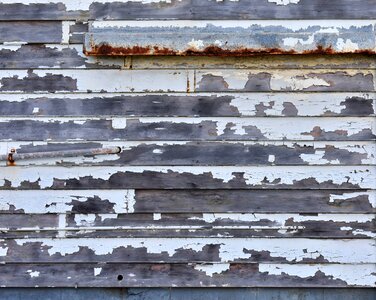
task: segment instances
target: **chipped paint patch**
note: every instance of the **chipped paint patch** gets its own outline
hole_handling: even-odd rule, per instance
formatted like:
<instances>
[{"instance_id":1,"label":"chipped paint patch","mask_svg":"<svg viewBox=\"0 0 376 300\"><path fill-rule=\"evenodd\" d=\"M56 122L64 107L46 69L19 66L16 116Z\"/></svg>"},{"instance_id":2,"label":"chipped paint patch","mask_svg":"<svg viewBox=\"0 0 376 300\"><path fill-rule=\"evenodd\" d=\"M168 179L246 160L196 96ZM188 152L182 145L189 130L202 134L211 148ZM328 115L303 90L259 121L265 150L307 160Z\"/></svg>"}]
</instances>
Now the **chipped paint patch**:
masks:
<instances>
[{"instance_id":1,"label":"chipped paint patch","mask_svg":"<svg viewBox=\"0 0 376 300\"><path fill-rule=\"evenodd\" d=\"M230 269L230 264L225 264L221 263L223 264L209 264L205 265L203 264L199 265L195 265L194 268L195 269L200 271L205 272L206 275L210 277L213 277L214 274L220 274Z\"/></svg>"},{"instance_id":2,"label":"chipped paint patch","mask_svg":"<svg viewBox=\"0 0 376 300\"><path fill-rule=\"evenodd\" d=\"M275 3L277 5L283 5L285 6L291 4L297 4L301 1L299 0L268 0L268 2L273 3Z\"/></svg>"},{"instance_id":3,"label":"chipped paint patch","mask_svg":"<svg viewBox=\"0 0 376 300\"><path fill-rule=\"evenodd\" d=\"M29 273L30 278L32 278L39 277L40 273L41 272L37 271L27 270L28 275Z\"/></svg>"}]
</instances>

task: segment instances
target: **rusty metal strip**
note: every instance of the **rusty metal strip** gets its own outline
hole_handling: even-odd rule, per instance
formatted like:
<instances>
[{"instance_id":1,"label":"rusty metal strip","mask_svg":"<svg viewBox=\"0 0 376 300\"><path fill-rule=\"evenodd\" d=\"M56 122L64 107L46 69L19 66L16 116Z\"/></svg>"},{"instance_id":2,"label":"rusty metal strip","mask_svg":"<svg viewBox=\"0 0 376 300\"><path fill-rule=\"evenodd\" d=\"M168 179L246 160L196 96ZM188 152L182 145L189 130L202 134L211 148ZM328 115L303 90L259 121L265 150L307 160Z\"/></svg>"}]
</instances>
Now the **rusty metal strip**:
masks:
<instances>
[{"instance_id":1,"label":"rusty metal strip","mask_svg":"<svg viewBox=\"0 0 376 300\"><path fill-rule=\"evenodd\" d=\"M85 54L95 56L99 55L114 56L142 55L223 56L244 56L256 54L308 54L317 53L336 54L359 53L376 54L375 21L350 20L346 21L328 21L281 21L277 22L263 21L229 21L225 22L211 21L162 21L158 22L142 21L92 21L89 31L85 36Z\"/></svg>"},{"instance_id":2,"label":"rusty metal strip","mask_svg":"<svg viewBox=\"0 0 376 300\"><path fill-rule=\"evenodd\" d=\"M91 155L89 156L95 155L116 154L121 152L121 147L109 147L107 148L80 149L73 150L55 151L38 152L26 153L16 153L15 149L13 149L6 155L0 155L0 161L6 160L8 165L14 165L17 160L38 159L42 158L61 157L65 157L84 156Z\"/></svg>"}]
</instances>

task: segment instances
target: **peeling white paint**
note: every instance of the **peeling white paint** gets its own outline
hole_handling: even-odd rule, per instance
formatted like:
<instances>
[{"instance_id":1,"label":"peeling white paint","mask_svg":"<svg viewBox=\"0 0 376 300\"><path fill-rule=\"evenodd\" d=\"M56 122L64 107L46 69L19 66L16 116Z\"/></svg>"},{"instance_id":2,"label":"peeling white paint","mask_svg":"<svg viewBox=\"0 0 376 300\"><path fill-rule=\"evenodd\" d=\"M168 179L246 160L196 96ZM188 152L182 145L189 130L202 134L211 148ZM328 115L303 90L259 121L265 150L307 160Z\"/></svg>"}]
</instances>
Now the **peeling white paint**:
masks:
<instances>
[{"instance_id":1,"label":"peeling white paint","mask_svg":"<svg viewBox=\"0 0 376 300\"><path fill-rule=\"evenodd\" d=\"M214 274L220 274L230 269L230 264L225 264L221 263L223 264L212 264L202 265L204 264L196 265L195 264L194 269L204 272L208 276L213 277Z\"/></svg>"},{"instance_id":2,"label":"peeling white paint","mask_svg":"<svg viewBox=\"0 0 376 300\"><path fill-rule=\"evenodd\" d=\"M37 271L27 270L27 272L31 278L39 277L40 273L41 272Z\"/></svg>"},{"instance_id":3,"label":"peeling white paint","mask_svg":"<svg viewBox=\"0 0 376 300\"><path fill-rule=\"evenodd\" d=\"M14 206L16 210L20 209L27 213L63 213L71 211L73 206L72 201L84 202L92 198L98 197L103 200L108 200L113 206L114 212L119 213L125 213L133 210L134 202L134 191L128 190L113 190L109 191L105 190L90 190L60 191L56 190L37 191L17 190L19 191L0 191L0 210L9 210L10 206ZM34 201L30 201L30 199L34 199Z\"/></svg>"},{"instance_id":4,"label":"peeling white paint","mask_svg":"<svg viewBox=\"0 0 376 300\"><path fill-rule=\"evenodd\" d=\"M301 1L299 0L268 0L268 2L273 3L275 3L277 5L283 5L285 6L291 4L297 4Z\"/></svg>"},{"instance_id":5,"label":"peeling white paint","mask_svg":"<svg viewBox=\"0 0 376 300\"><path fill-rule=\"evenodd\" d=\"M203 41L201 40L196 40L192 39L191 42L188 43L188 46L192 48L192 49L199 50L203 49L204 47L205 46Z\"/></svg>"},{"instance_id":6,"label":"peeling white paint","mask_svg":"<svg viewBox=\"0 0 376 300\"><path fill-rule=\"evenodd\" d=\"M331 276L336 279L344 280L347 284L351 285L360 286L365 285L374 287L376 278L375 273L375 264L363 265L357 265L355 266L350 264L334 265L327 264L327 265L308 265L270 264L266 264L262 263L264 264L259 264L259 271L268 273L270 275L279 275L286 274L292 276L296 276L302 278L306 278L313 277L318 271L323 272L327 276Z\"/></svg>"},{"instance_id":7,"label":"peeling white paint","mask_svg":"<svg viewBox=\"0 0 376 300\"><path fill-rule=\"evenodd\" d=\"M161 218L161 213L153 213L153 219L154 221L159 220L161 220L162 216Z\"/></svg>"},{"instance_id":8,"label":"peeling white paint","mask_svg":"<svg viewBox=\"0 0 376 300\"><path fill-rule=\"evenodd\" d=\"M101 274L102 270L102 268L100 267L96 267L98 268L94 268L94 276L97 276Z\"/></svg>"},{"instance_id":9,"label":"peeling white paint","mask_svg":"<svg viewBox=\"0 0 376 300\"><path fill-rule=\"evenodd\" d=\"M170 258L180 249L190 249L199 253L208 244L219 245L219 256L221 262L229 262L241 259L248 259L252 257L252 253L244 253L252 251L269 251L271 257L281 257L285 259L289 262L300 262L306 259L315 259L321 256L331 262L342 263L372 263L376 260L375 245L375 241L368 239L350 240L330 240L316 239L294 238L290 239L284 238L283 243L278 239L248 238L233 238L229 239L215 238L131 238L96 238L92 239L88 238L71 238L67 239L16 239L15 242L21 246L31 242L41 243L41 247L47 246L49 255L59 254L62 256L77 253L81 247L86 247L94 251L95 255L107 255L112 253L116 249L122 247L146 248L147 253L168 253Z\"/></svg>"},{"instance_id":10,"label":"peeling white paint","mask_svg":"<svg viewBox=\"0 0 376 300\"><path fill-rule=\"evenodd\" d=\"M41 189L45 189L52 186L55 178L63 180L91 176L95 179L100 179L107 180L114 174L121 172L127 172L142 173L146 171L165 173L177 172L178 173L190 173L194 175L208 174L217 179L227 182L235 177L234 173L244 173L243 177L249 185L266 185L265 178L269 182L268 186L277 186L283 184L293 184L297 181L309 178L314 178L319 183L329 181L335 184L349 183L357 185L362 188L373 189L376 178L376 168L372 166L267 166L201 166L199 167L193 166L137 167L132 166L128 167L79 167L71 168L48 166L50 167L13 167L6 172L4 177L0 178L0 186L5 184L4 180L8 180L13 188L19 187L23 181L34 182L38 182ZM126 198L130 207L134 206L133 189ZM30 193L26 191L0 191L0 198L5 194L2 193L22 192L26 192L30 198ZM104 199L108 199L117 190L111 190L111 193L107 193ZM121 202L113 201L120 206L115 205L116 208L120 207L124 207L124 200ZM74 191L73 195L78 194L79 196L79 191ZM85 196L78 197L78 199L86 198ZM66 196L66 192L61 191ZM97 195L101 191L96 191ZM274 179L278 182L273 183Z\"/></svg>"}]
</instances>

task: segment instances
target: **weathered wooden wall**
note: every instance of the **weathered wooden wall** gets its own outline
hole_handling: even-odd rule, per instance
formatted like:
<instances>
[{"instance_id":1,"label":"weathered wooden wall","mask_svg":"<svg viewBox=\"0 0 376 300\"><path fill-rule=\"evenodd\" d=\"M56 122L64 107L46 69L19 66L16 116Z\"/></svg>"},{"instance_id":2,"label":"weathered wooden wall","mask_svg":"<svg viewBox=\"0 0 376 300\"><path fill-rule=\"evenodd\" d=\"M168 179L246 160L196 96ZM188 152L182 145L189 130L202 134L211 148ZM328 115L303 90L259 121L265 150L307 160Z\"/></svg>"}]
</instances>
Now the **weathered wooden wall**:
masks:
<instances>
[{"instance_id":1,"label":"weathered wooden wall","mask_svg":"<svg viewBox=\"0 0 376 300\"><path fill-rule=\"evenodd\" d=\"M314 19L324 24L332 19L346 19L355 26L365 24L375 32L376 0L245 0L235 1L181 0L109 1L0 0L0 155L6 155L13 147L20 153L119 146L123 152L104 156L55 158L17 161L11 167L2 162L0 170L0 285L8 287L176 287L375 287L376 125L376 65L375 56L363 54L333 55L258 55L247 57L86 57L83 52L83 36L90 20L112 25L119 21L162 20L170 19L193 20L279 20Z\"/></svg>"}]
</instances>

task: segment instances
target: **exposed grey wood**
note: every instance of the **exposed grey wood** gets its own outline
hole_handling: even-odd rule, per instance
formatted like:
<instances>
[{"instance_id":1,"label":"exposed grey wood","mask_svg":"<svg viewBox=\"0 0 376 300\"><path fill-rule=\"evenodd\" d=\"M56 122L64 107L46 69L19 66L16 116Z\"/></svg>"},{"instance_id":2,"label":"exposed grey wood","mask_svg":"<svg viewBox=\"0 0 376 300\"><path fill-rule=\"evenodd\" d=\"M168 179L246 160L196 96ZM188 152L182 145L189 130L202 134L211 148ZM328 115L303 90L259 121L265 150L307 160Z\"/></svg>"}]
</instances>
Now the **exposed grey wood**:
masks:
<instances>
[{"instance_id":1,"label":"exposed grey wood","mask_svg":"<svg viewBox=\"0 0 376 300\"><path fill-rule=\"evenodd\" d=\"M189 190L178 191L168 190L136 190L135 203L134 208L135 212L184 212L188 213L207 212L267 212L271 213L276 211L281 212L311 213L326 212L347 212L374 211L373 204L373 196L360 193L354 191L349 193L340 191L319 191L303 190L297 191L275 190L277 191L267 190L260 191L230 190L199 191Z\"/></svg>"},{"instance_id":2,"label":"exposed grey wood","mask_svg":"<svg viewBox=\"0 0 376 300\"><path fill-rule=\"evenodd\" d=\"M104 167L54 167L50 166L24 167L13 166L4 168L4 172L0 180L0 189L12 190L17 189L60 189L64 190L79 189L178 189L300 189L375 189L376 171L374 166L255 166L249 167L245 166L197 167L191 166L167 167L134 167L130 166Z\"/></svg>"},{"instance_id":3,"label":"exposed grey wood","mask_svg":"<svg viewBox=\"0 0 376 300\"><path fill-rule=\"evenodd\" d=\"M137 118L127 118L4 118L0 118L0 140L11 141L43 141L47 140L54 141L79 140L96 141L100 140L157 141L185 141L190 140L194 141L237 140L247 141L252 140L265 141L270 140L343 141L361 141L376 140L376 124L373 117L355 118L285 118L277 118L273 119L261 118L149 118L145 117ZM292 127L291 124L299 122L299 127Z\"/></svg>"},{"instance_id":4,"label":"exposed grey wood","mask_svg":"<svg viewBox=\"0 0 376 300\"><path fill-rule=\"evenodd\" d=\"M62 22L46 21L42 22L32 21L18 21L16 22L0 22L0 43L8 42L31 43L60 43L62 40Z\"/></svg>"},{"instance_id":5,"label":"exposed grey wood","mask_svg":"<svg viewBox=\"0 0 376 300\"><path fill-rule=\"evenodd\" d=\"M174 0L166 2L160 1L151 2L125 1L119 2L86 0L74 5L58 0L44 2L40 1L19 1L1 1L0 6L0 20L53 20L60 19L64 20L71 19L185 19L301 19L362 19L373 18L375 13L373 0L333 0L329 2L321 0L311 1L307 0L295 1L290 4L282 5L277 5L278 1L255 0L223 1L218 2L207 0L184 0L180 1Z\"/></svg>"},{"instance_id":6,"label":"exposed grey wood","mask_svg":"<svg viewBox=\"0 0 376 300\"><path fill-rule=\"evenodd\" d=\"M16 287L20 285L24 287L52 287L73 287L77 286L84 287L161 287L171 287L175 286L186 287L195 287L199 286L210 287L220 286L227 287L287 287L349 287L353 286L364 287L374 287L374 265L347 265L341 264L335 265L317 264L296 266L292 268L282 264L225 264L219 265L199 264L65 264L6 264L0 266L4 287ZM213 276L208 276L204 270L214 270ZM342 279L340 274L348 275ZM54 274L59 276L50 276Z\"/></svg>"},{"instance_id":7,"label":"exposed grey wood","mask_svg":"<svg viewBox=\"0 0 376 300\"><path fill-rule=\"evenodd\" d=\"M249 165L376 165L376 159L374 155L376 151L376 146L374 142L249 142L129 142L118 142L72 142L52 143L48 142L35 144L26 142L0 143L0 153L6 153L0 156L3 160L0 165L9 164L8 154L12 148L17 151L12 156L12 165L26 165L119 165L142 166L182 165L203 166L210 165L214 166ZM91 149L101 149L101 156L96 156L94 152L90 152ZM109 152L103 153L105 148ZM33 157L33 153L37 153L35 157ZM31 158L22 157L26 155Z\"/></svg>"},{"instance_id":8,"label":"exposed grey wood","mask_svg":"<svg viewBox=\"0 0 376 300\"><path fill-rule=\"evenodd\" d=\"M121 68L124 64L124 59L115 58L103 59L99 58L93 59L84 56L82 52L82 45L72 45L46 44L33 44L29 45L0 45L0 69L14 69L37 68Z\"/></svg>"},{"instance_id":9,"label":"exposed grey wood","mask_svg":"<svg viewBox=\"0 0 376 300\"><path fill-rule=\"evenodd\" d=\"M207 93L199 94L86 94L82 95L62 94L46 95L30 94L25 95L13 94L0 94L0 116L7 116L103 116L134 116L155 117L182 116L187 117L191 116L212 117L267 116L279 117L308 116L374 116L376 109L376 95L372 93L243 93L239 94ZM81 66L91 67L79 59ZM60 61L60 54L56 58ZM48 59L44 64L49 64ZM40 60L46 60L43 56ZM35 58L33 62L39 60Z\"/></svg>"}]
</instances>

